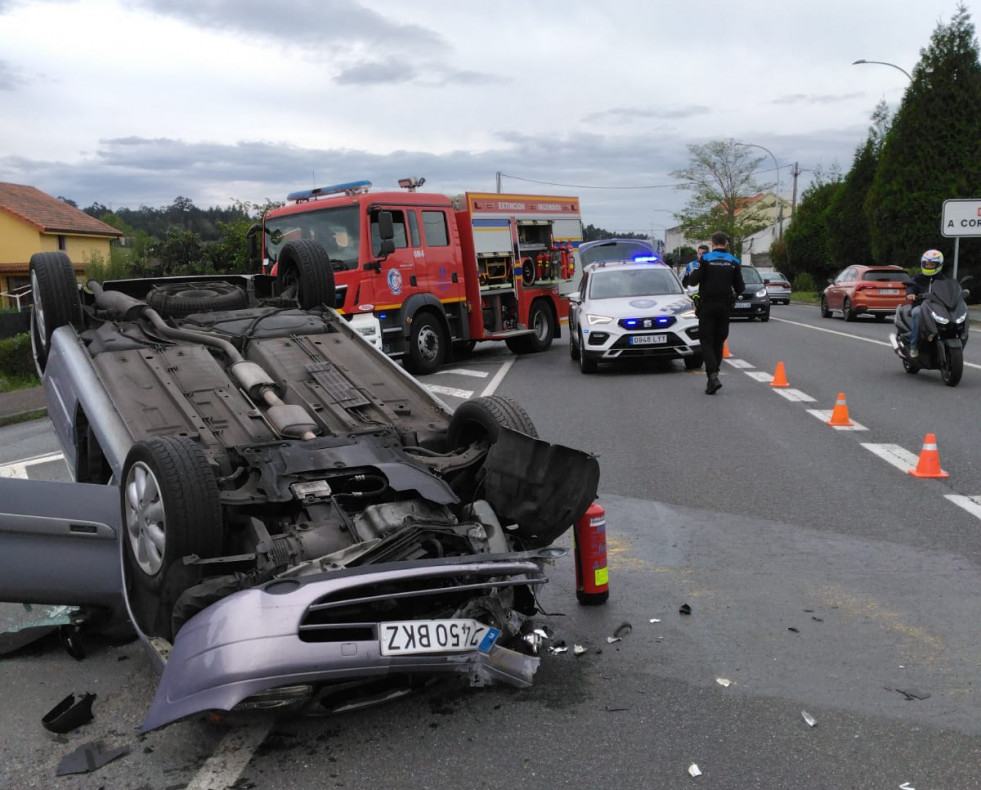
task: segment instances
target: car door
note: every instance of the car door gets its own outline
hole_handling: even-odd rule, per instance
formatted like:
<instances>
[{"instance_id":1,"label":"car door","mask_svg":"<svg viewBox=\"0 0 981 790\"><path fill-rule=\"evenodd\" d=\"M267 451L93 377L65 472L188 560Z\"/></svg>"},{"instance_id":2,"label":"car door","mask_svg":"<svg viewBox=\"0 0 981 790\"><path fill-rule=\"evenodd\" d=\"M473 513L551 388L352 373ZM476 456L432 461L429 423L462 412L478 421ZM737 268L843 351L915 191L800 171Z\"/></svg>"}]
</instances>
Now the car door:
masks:
<instances>
[{"instance_id":1,"label":"car door","mask_svg":"<svg viewBox=\"0 0 981 790\"><path fill-rule=\"evenodd\" d=\"M841 309L844 297L848 292L848 288L853 287L856 276L856 271L855 267L848 267L839 274L833 281L826 294L826 299L828 307L834 309Z\"/></svg>"},{"instance_id":2,"label":"car door","mask_svg":"<svg viewBox=\"0 0 981 790\"><path fill-rule=\"evenodd\" d=\"M573 298L569 298L569 327L570 335L575 335L578 339L579 323L579 317L581 313L587 289L588 273L584 272L580 280L579 287Z\"/></svg>"}]
</instances>

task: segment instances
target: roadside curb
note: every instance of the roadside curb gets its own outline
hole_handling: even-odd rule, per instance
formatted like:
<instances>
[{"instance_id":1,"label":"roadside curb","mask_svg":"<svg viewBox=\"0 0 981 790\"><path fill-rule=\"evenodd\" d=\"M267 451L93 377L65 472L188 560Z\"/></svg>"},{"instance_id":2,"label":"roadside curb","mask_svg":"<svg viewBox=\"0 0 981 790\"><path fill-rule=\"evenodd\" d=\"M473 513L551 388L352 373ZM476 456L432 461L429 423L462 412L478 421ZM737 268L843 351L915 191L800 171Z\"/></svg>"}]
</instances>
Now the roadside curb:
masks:
<instances>
[{"instance_id":1,"label":"roadside curb","mask_svg":"<svg viewBox=\"0 0 981 790\"><path fill-rule=\"evenodd\" d=\"M0 428L24 422L47 418L48 413L46 408L40 408L21 412L0 415Z\"/></svg>"}]
</instances>

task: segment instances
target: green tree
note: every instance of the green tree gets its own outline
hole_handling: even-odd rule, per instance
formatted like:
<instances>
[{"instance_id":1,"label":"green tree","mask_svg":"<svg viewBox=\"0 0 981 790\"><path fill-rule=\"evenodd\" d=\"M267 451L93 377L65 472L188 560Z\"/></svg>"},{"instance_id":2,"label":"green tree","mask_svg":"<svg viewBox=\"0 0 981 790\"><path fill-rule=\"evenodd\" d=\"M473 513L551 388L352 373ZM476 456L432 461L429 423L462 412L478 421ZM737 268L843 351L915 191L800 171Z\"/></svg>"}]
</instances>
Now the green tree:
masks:
<instances>
[{"instance_id":1,"label":"green tree","mask_svg":"<svg viewBox=\"0 0 981 790\"><path fill-rule=\"evenodd\" d=\"M872 256L878 263L912 266L926 248L939 248L946 254L952 253L953 243L939 234L943 200L957 198L975 198L981 178L981 67L975 30L965 6L959 5L949 24L938 24L913 73L911 82L883 142L876 172L867 200ZM977 265L981 262L981 242L961 243L961 261Z\"/></svg>"},{"instance_id":2,"label":"green tree","mask_svg":"<svg viewBox=\"0 0 981 790\"><path fill-rule=\"evenodd\" d=\"M801 273L809 273L820 286L837 269L830 255L830 234L827 220L829 208L842 187L842 177L836 169L827 174L818 169L813 181L804 191L792 221L783 237L786 256L782 271L792 281Z\"/></svg>"},{"instance_id":3,"label":"green tree","mask_svg":"<svg viewBox=\"0 0 981 790\"><path fill-rule=\"evenodd\" d=\"M764 159L753 154L748 148L731 139L711 141L705 145L688 144L689 162L687 167L671 172L671 176L684 182L678 188L692 191L686 206L678 216L684 233L688 238L703 239L720 230L726 232L732 241L732 250L738 250L742 239L768 226L772 222L760 210L766 207L756 204L747 208L747 201L773 185L759 185L752 176Z\"/></svg>"},{"instance_id":4,"label":"green tree","mask_svg":"<svg viewBox=\"0 0 981 790\"><path fill-rule=\"evenodd\" d=\"M151 253L156 260L159 273L164 275L193 273L202 266L204 249L200 237L194 232L172 227L167 233L163 240L153 245Z\"/></svg>"}]
</instances>

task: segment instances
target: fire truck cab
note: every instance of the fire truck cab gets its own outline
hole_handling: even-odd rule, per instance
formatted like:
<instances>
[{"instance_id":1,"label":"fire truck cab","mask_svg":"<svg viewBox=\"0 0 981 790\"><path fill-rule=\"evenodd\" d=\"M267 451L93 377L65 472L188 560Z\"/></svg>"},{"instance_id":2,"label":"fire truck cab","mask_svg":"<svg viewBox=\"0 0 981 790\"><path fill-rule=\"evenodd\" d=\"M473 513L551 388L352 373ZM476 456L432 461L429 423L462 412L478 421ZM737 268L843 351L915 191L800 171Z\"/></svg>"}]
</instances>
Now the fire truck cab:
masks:
<instances>
[{"instance_id":1,"label":"fire truck cab","mask_svg":"<svg viewBox=\"0 0 981 790\"><path fill-rule=\"evenodd\" d=\"M290 241L314 240L325 250L334 281L335 309L350 319L353 327L387 354L400 358L411 373L433 373L455 352L466 353L479 341L503 340L514 353L543 352L560 333L560 317L564 315L562 286L574 277L573 249L583 240L578 198L470 193L454 198L415 190L425 179L403 179L398 183L408 191L371 192L369 181L357 181L292 193L284 206L266 212L257 251L261 253L263 271L286 278L279 266L280 253Z\"/></svg>"}]
</instances>

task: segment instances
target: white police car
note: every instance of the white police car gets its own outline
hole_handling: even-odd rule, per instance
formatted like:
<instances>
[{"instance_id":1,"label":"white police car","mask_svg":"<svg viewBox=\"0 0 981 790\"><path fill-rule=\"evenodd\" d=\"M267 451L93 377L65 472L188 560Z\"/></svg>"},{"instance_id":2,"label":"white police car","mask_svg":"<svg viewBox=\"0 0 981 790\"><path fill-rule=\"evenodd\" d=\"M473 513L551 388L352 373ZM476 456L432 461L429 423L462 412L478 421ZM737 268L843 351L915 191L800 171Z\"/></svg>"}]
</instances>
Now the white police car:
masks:
<instances>
[{"instance_id":1,"label":"white police car","mask_svg":"<svg viewBox=\"0 0 981 790\"><path fill-rule=\"evenodd\" d=\"M595 373L599 362L635 357L654 357L683 360L687 369L698 369L703 363L698 334L698 324L692 300L686 295L678 277L670 268L654 259L636 259L631 261L607 261L589 265L584 268L578 291L569 295L570 354L573 360L578 360L582 373Z\"/></svg>"}]
</instances>

